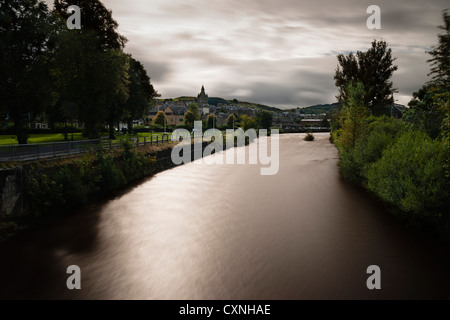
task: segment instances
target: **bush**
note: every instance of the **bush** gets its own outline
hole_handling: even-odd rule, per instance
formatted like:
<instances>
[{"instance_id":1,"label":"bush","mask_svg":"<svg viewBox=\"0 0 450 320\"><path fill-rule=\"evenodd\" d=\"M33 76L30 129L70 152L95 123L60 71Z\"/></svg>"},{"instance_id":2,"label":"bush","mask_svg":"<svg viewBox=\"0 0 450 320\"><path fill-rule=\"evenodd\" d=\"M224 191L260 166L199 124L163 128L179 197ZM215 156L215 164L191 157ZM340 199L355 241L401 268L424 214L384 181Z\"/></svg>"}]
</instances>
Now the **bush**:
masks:
<instances>
[{"instance_id":1,"label":"bush","mask_svg":"<svg viewBox=\"0 0 450 320\"><path fill-rule=\"evenodd\" d=\"M368 188L385 201L398 207L406 213L408 220L419 222L429 219L431 215L442 218L449 210L449 182L445 177L444 166L448 156L444 142L433 140L425 133L417 131L411 131L403 134L392 147L385 150L380 160L372 165L367 172L368 182Z\"/></svg>"},{"instance_id":2,"label":"bush","mask_svg":"<svg viewBox=\"0 0 450 320\"><path fill-rule=\"evenodd\" d=\"M32 213L36 218L43 214L53 211L62 206L65 202L63 196L63 186L51 179L46 175L44 174L37 178L33 178L29 187L28 194L28 200L29 208Z\"/></svg>"},{"instance_id":3,"label":"bush","mask_svg":"<svg viewBox=\"0 0 450 320\"><path fill-rule=\"evenodd\" d=\"M353 148L341 150L341 161L340 166L342 174L350 181L358 183L365 184L367 180L367 171L371 164L376 162L381 158L383 151L394 143L398 137L400 133L404 132L405 128L404 123L394 118L384 117L369 117L365 119L366 123L366 131L357 139Z\"/></svg>"},{"instance_id":4,"label":"bush","mask_svg":"<svg viewBox=\"0 0 450 320\"><path fill-rule=\"evenodd\" d=\"M314 141L315 138L313 134L309 133L307 133L304 139L306 141Z\"/></svg>"}]
</instances>

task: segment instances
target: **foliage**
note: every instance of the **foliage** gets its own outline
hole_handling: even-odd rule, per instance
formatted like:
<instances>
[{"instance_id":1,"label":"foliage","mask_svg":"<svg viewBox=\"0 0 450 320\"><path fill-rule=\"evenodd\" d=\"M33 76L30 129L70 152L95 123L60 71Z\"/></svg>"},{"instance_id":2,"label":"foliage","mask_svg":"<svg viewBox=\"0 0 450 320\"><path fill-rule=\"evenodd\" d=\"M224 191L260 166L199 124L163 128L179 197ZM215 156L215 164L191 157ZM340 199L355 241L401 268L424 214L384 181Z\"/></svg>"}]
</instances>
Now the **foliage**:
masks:
<instances>
[{"instance_id":1,"label":"foliage","mask_svg":"<svg viewBox=\"0 0 450 320\"><path fill-rule=\"evenodd\" d=\"M143 65L138 61L134 59L131 55L127 55L129 62L129 97L125 105L124 119L127 120L128 128L132 128L132 120L141 119L149 112L151 100L159 96L150 82L150 78L147 73Z\"/></svg>"},{"instance_id":2,"label":"foliage","mask_svg":"<svg viewBox=\"0 0 450 320\"><path fill-rule=\"evenodd\" d=\"M200 119L199 108L199 106L195 103L193 102L188 105L188 111L192 111L191 112L194 116L194 121Z\"/></svg>"},{"instance_id":3,"label":"foliage","mask_svg":"<svg viewBox=\"0 0 450 320\"><path fill-rule=\"evenodd\" d=\"M365 95L364 87L360 81L355 86L351 82L345 92L348 92L348 97L344 104L340 114L339 124L342 129L341 135L339 137L336 142L339 146L345 150L347 150L354 147L355 143L358 138L364 131L365 127L364 120L368 115L367 109L364 105L364 93Z\"/></svg>"},{"instance_id":4,"label":"foliage","mask_svg":"<svg viewBox=\"0 0 450 320\"><path fill-rule=\"evenodd\" d=\"M211 114L209 115L208 116L206 122L207 129L211 129L212 128L217 127L217 117L215 115Z\"/></svg>"},{"instance_id":5,"label":"foliage","mask_svg":"<svg viewBox=\"0 0 450 320\"><path fill-rule=\"evenodd\" d=\"M392 147L387 149L380 160L371 166L367 173L368 181L368 188L390 204L396 205L405 212L410 214L409 218L416 220L421 217L434 213L441 214L448 214L449 205L448 200L450 196L449 180L443 174L443 169L448 156L443 142L430 139L425 133L417 131L408 131L402 135Z\"/></svg>"},{"instance_id":6,"label":"foliage","mask_svg":"<svg viewBox=\"0 0 450 320\"><path fill-rule=\"evenodd\" d=\"M432 138L436 138L440 135L446 111L445 108L446 101L449 99L444 90L438 88L433 85L428 84L423 86L419 91L413 93L413 98L409 103L410 108L404 111L403 116L404 120L412 125L416 128L425 132Z\"/></svg>"},{"instance_id":7,"label":"foliage","mask_svg":"<svg viewBox=\"0 0 450 320\"><path fill-rule=\"evenodd\" d=\"M244 131L246 131L250 129L257 129L257 121L255 118L247 116L248 115L242 115L241 118L241 124Z\"/></svg>"},{"instance_id":8,"label":"foliage","mask_svg":"<svg viewBox=\"0 0 450 320\"><path fill-rule=\"evenodd\" d=\"M273 117L272 113L266 111L262 111L258 114L257 118L259 126L259 128L264 129L270 129L270 128L272 125Z\"/></svg>"},{"instance_id":9,"label":"foliage","mask_svg":"<svg viewBox=\"0 0 450 320\"><path fill-rule=\"evenodd\" d=\"M37 0L8 0L0 3L0 71L0 112L8 112L15 125L15 132L20 144L27 144L26 121L30 113L34 115L43 110L45 105L51 100L48 67L48 50L52 47L51 34L51 17L44 2Z\"/></svg>"},{"instance_id":10,"label":"foliage","mask_svg":"<svg viewBox=\"0 0 450 320\"><path fill-rule=\"evenodd\" d=\"M363 104L369 109L372 114L379 115L386 113L386 106L393 105L393 93L398 92L393 86L391 79L393 73L399 68L392 63L397 59L392 57L392 51L385 41L378 41L374 40L370 49L366 52L357 51L355 56L352 52L347 56L340 54L337 57L339 64L334 75L335 83L339 90L338 101L344 104L349 99L350 95L349 88L351 83L361 82L365 88L365 92L363 98Z\"/></svg>"},{"instance_id":11,"label":"foliage","mask_svg":"<svg viewBox=\"0 0 450 320\"><path fill-rule=\"evenodd\" d=\"M315 138L313 134L308 132L305 137L304 140L307 141L314 141Z\"/></svg>"},{"instance_id":12,"label":"foliage","mask_svg":"<svg viewBox=\"0 0 450 320\"><path fill-rule=\"evenodd\" d=\"M83 1L85 0L54 0L54 6L55 10L62 18L62 20L66 21L70 15L67 11L67 8L71 5L77 5L80 9L82 13L82 17L81 22L82 26L82 30L86 30L90 32L95 32L98 40L97 42L101 47L103 49L114 49L112 50L122 49L127 41L127 39L116 31L118 24L112 17L112 12L105 7L101 1L97 0Z\"/></svg>"},{"instance_id":13,"label":"foliage","mask_svg":"<svg viewBox=\"0 0 450 320\"><path fill-rule=\"evenodd\" d=\"M385 116L381 117L376 117L372 116L365 119L364 124L367 128L363 134L356 141L354 148L340 150L341 159L340 168L343 175L350 181L366 185L367 181L367 171L370 166L381 158L383 151L392 145L396 140L400 134L406 130L405 124L397 119Z\"/></svg>"},{"instance_id":14,"label":"foliage","mask_svg":"<svg viewBox=\"0 0 450 320\"><path fill-rule=\"evenodd\" d=\"M437 86L444 88L448 91L450 91L450 16L447 10L444 10L442 14L444 25L439 27L444 33L438 35L438 44L431 49L428 53L433 57L426 62L431 63L431 69L429 75L433 76L432 79L432 83Z\"/></svg>"},{"instance_id":15,"label":"foliage","mask_svg":"<svg viewBox=\"0 0 450 320\"><path fill-rule=\"evenodd\" d=\"M89 200L118 189L135 180L152 173L155 169L155 159L151 158L136 150L128 137L121 141L123 150L120 154L107 152L102 150L86 154L81 160L74 163L67 163L60 167L55 167L25 181L27 210L37 216L44 214L72 211L78 208Z\"/></svg>"},{"instance_id":16,"label":"foliage","mask_svg":"<svg viewBox=\"0 0 450 320\"><path fill-rule=\"evenodd\" d=\"M228 129L234 129L234 127L236 123L236 116L235 118L234 114L230 114L227 118L226 123L226 125Z\"/></svg>"},{"instance_id":17,"label":"foliage","mask_svg":"<svg viewBox=\"0 0 450 320\"><path fill-rule=\"evenodd\" d=\"M166 116L164 112L163 111L159 111L156 115L154 119L153 120L153 124L161 126L164 126L167 122Z\"/></svg>"},{"instance_id":18,"label":"foliage","mask_svg":"<svg viewBox=\"0 0 450 320\"><path fill-rule=\"evenodd\" d=\"M184 118L184 122L185 124L189 129L190 130L194 127L194 123L197 119L194 113L190 110L188 110L185 114Z\"/></svg>"}]
</instances>

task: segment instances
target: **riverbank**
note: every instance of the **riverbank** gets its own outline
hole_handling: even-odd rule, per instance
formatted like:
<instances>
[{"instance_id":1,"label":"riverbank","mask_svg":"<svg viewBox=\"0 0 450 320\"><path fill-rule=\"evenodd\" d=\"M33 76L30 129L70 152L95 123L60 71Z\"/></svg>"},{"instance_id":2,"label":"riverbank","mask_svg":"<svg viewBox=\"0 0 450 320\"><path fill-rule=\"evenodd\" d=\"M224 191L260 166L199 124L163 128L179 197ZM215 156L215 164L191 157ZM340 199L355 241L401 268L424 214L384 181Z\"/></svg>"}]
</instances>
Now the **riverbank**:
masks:
<instances>
[{"instance_id":1,"label":"riverbank","mask_svg":"<svg viewBox=\"0 0 450 320\"><path fill-rule=\"evenodd\" d=\"M20 163L9 163L6 168L0 170L0 189L2 193L0 200L0 240L3 240L21 231L29 229L38 224L47 217L74 212L83 206L118 191L142 179L175 166L171 159L171 152L176 143L172 142L163 144L134 147L129 143L124 143L121 149L91 151L83 155ZM202 149L208 144L204 143Z\"/></svg>"},{"instance_id":2,"label":"riverbank","mask_svg":"<svg viewBox=\"0 0 450 320\"><path fill-rule=\"evenodd\" d=\"M0 189L2 193L0 200L0 242L17 233L31 228L36 225L41 224L45 219L74 212L84 206L102 198L107 197L159 172L175 167L171 157L173 149L179 142L170 142L162 144L149 144L137 147L129 141L123 141L121 149L107 149L91 150L87 154L42 160L4 163L4 168L0 170ZM191 149L191 161L195 160L194 143L192 140ZM202 154L210 142L202 142ZM223 149L229 148L224 137ZM249 139L245 138L245 144L249 145Z\"/></svg>"}]
</instances>

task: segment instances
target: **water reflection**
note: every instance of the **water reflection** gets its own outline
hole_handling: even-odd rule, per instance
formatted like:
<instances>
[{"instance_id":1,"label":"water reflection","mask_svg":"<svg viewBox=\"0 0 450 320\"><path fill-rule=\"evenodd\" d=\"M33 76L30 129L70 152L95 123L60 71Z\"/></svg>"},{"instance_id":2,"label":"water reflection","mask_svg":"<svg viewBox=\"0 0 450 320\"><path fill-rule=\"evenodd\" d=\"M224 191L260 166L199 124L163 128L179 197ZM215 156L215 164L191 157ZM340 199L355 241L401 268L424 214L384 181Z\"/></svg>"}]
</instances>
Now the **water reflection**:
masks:
<instances>
[{"instance_id":1,"label":"water reflection","mask_svg":"<svg viewBox=\"0 0 450 320\"><path fill-rule=\"evenodd\" d=\"M19 237L1 246L0 297L111 299L314 299L329 298L346 299L383 298L448 298L448 281L443 260L422 241L408 232L378 204L364 193L341 180L337 168L337 150L329 143L327 134L317 134L315 142L304 142L301 135L284 135L280 137L280 170L276 176L261 176L258 165L200 165L193 163L162 172L115 199L88 207L77 215ZM65 268L73 264L80 265L82 272L82 291L72 292L65 289ZM375 292L366 289L367 267L373 264L380 265L382 272L382 290Z\"/></svg>"}]
</instances>

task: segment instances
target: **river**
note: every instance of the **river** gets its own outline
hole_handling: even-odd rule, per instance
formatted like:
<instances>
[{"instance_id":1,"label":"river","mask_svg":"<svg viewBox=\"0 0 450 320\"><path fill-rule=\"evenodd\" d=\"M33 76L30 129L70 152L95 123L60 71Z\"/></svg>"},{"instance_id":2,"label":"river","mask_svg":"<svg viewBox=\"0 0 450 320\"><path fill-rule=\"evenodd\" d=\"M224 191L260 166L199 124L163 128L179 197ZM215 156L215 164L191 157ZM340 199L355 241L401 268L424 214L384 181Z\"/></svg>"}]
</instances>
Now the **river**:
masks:
<instances>
[{"instance_id":1,"label":"river","mask_svg":"<svg viewBox=\"0 0 450 320\"><path fill-rule=\"evenodd\" d=\"M77 213L23 233L0 244L0 298L61 299L431 299L450 297L447 262L441 250L430 241L412 232L391 216L382 205L365 192L345 182L338 172L338 151L329 141L329 134L320 133L313 142L303 141L303 134L280 135L280 169L276 176L261 176L259 165L200 165L192 163L164 171L126 190L116 197L87 206ZM66 268L77 264L81 269L81 290L69 291L66 286ZM381 270L381 290L369 290L366 285L367 267L377 265Z\"/></svg>"}]
</instances>

